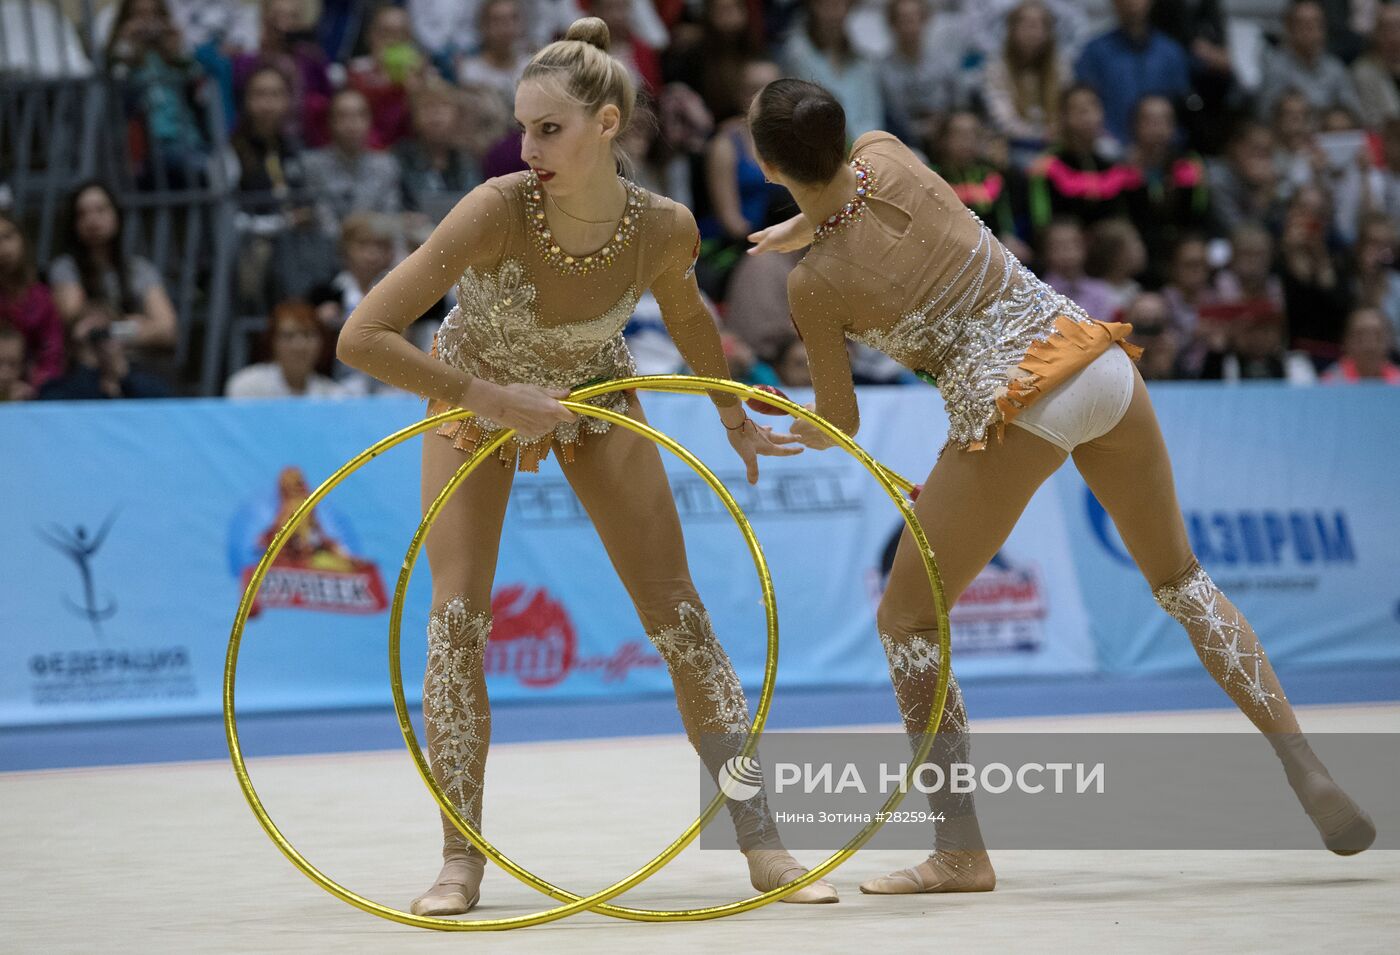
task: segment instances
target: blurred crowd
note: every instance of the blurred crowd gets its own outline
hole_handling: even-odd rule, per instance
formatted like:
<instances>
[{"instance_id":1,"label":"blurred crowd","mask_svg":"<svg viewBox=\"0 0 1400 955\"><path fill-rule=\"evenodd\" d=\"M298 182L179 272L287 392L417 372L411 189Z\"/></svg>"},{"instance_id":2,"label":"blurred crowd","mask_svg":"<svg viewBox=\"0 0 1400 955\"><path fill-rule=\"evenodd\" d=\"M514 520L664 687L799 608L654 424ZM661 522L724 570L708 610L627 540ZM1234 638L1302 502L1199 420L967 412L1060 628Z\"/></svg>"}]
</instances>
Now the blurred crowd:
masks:
<instances>
[{"instance_id":1,"label":"blurred crowd","mask_svg":"<svg viewBox=\"0 0 1400 955\"><path fill-rule=\"evenodd\" d=\"M1400 383L1395 343L1400 340L1400 3L1377 0L1280 0L1275 18L1228 17L1223 0L1111 0L1099 21L1077 0L417 0L371 7L349 0L123 0L99 8L86 58L121 82L129 155L145 189L193 187L220 174L237 184L235 314L264 318L251 365L234 371L225 388L230 397L366 394L378 386L332 360L334 336L364 294L478 182L522 168L513 109L513 85L532 53L585 13L607 21L615 54L634 72L645 107L624 138L631 179L693 208L703 238L697 274L721 327L734 378L796 387L809 383L805 354L787 318L786 277L800 255L744 256L749 233L796 213L785 191L764 181L742 118L753 95L773 78L798 75L829 87L845 107L850 137L885 127L913 146L1021 259L1098 319L1131 321L1147 378ZM122 244L123 202L99 180L73 190L59 221L60 249L39 264L20 218L0 212L0 400L163 396L181 390L173 356L183 328L161 271ZM625 333L643 373L681 371L654 300L645 297ZM904 383L912 378L884 357L856 347L852 359L859 383ZM424 348L453 302L450 293L409 330ZM62 8L34 0L0 0L5 24L19 2L61 18Z\"/></svg>"}]
</instances>

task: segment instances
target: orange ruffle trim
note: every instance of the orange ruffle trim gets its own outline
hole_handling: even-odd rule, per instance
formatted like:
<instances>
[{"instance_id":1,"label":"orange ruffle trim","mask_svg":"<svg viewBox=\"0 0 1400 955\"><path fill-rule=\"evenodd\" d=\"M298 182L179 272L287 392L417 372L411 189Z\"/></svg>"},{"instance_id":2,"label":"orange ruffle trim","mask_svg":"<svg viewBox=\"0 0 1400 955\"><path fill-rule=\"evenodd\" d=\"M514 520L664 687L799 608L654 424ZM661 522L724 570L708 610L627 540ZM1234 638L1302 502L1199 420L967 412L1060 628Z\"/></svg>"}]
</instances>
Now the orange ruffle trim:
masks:
<instances>
[{"instance_id":1,"label":"orange ruffle trim","mask_svg":"<svg viewBox=\"0 0 1400 955\"><path fill-rule=\"evenodd\" d=\"M1005 425L1043 396L1054 390L1113 346L1121 347L1135 361L1142 355L1142 348L1126 340L1133 327L1127 323L1083 322L1063 315L1056 318L1054 331L1046 338L1032 343L1008 382L1006 392L997 399L999 414L997 439L1003 438ZM981 444L968 450L979 450L986 446Z\"/></svg>"},{"instance_id":2,"label":"orange ruffle trim","mask_svg":"<svg viewBox=\"0 0 1400 955\"><path fill-rule=\"evenodd\" d=\"M514 438L502 445L495 454L506 467L533 473L538 472L540 463L548 457L552 447L564 463L574 463L574 453L582 442L598 434L581 421L577 441L563 441L551 434L527 444ZM471 455L498 434L497 428L484 427L478 416L459 421L450 421L435 432L452 441L452 447ZM454 406L440 400L429 400L427 417L454 410Z\"/></svg>"},{"instance_id":3,"label":"orange ruffle trim","mask_svg":"<svg viewBox=\"0 0 1400 955\"><path fill-rule=\"evenodd\" d=\"M553 447L564 462L573 463L576 444L557 440L551 435L535 442L526 444L511 438L496 453L504 466L532 473L538 472L541 462L545 460ZM463 420L450 422L439 427L435 433L451 440L455 448L470 455L499 432L495 429L484 427L480 419L472 417ZM455 408L445 401L431 400L426 411L428 418ZM589 434L581 429L579 437L583 441Z\"/></svg>"}]
</instances>

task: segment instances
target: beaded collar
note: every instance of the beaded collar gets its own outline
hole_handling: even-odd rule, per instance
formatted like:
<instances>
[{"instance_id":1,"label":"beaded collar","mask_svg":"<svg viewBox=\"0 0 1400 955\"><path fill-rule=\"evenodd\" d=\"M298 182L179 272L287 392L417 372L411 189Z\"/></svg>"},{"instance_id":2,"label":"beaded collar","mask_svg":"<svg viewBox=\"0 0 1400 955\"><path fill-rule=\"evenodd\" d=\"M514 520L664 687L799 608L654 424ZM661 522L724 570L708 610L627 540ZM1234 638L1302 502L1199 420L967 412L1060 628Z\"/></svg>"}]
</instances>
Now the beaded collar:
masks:
<instances>
[{"instance_id":1,"label":"beaded collar","mask_svg":"<svg viewBox=\"0 0 1400 955\"><path fill-rule=\"evenodd\" d=\"M863 157L855 157L850 164L855 172L857 183L856 194L836 213L829 217L814 230L813 239L814 244L832 235L851 223L859 221L867 207L867 198L874 194L878 184L873 169Z\"/></svg>"},{"instance_id":2,"label":"beaded collar","mask_svg":"<svg viewBox=\"0 0 1400 955\"><path fill-rule=\"evenodd\" d=\"M586 255L576 256L565 253L554 239L548 224L542 204L543 192L537 175L531 170L523 181L522 191L530 233L541 256L556 270L568 275L582 275L610 267L621 252L626 249L636 235L644 200L643 190L629 180L623 180L627 195L627 202L612 238L601 249Z\"/></svg>"}]
</instances>

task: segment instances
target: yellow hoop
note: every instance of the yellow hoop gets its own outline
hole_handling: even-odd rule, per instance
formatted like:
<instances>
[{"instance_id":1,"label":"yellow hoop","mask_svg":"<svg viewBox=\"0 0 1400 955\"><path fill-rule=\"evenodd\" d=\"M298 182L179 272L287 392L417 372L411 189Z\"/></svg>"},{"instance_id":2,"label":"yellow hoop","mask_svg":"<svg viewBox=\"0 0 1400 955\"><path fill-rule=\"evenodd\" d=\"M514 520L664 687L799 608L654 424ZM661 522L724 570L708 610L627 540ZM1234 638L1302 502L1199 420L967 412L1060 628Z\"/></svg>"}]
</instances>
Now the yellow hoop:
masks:
<instances>
[{"instance_id":1,"label":"yellow hoop","mask_svg":"<svg viewBox=\"0 0 1400 955\"><path fill-rule=\"evenodd\" d=\"M916 540L928 571L938 614L940 659L948 659L950 634L944 593L933 555L923 531L904 496L914 485L876 462L850 438L818 416L784 398L727 380L682 376L644 376L577 388L563 404L573 412L600 418L638 433L671 450L705 479L725 503L752 549L758 547L750 524L725 487L691 453L672 438L623 414L580 403L598 395L633 389L695 394L716 391L757 398L816 425L858 460L875 476L898 506ZM399 648L404 596L424 538L446 502L476 465L475 457L464 464L425 513L406 554L390 612L390 668L395 709L406 744L420 774L444 814L475 847L517 879L558 901L577 904L581 897L543 879L512 861L469 824L442 791L421 751L404 699ZM696 921L723 917L758 908L809 885L856 853L875 833L903 798L914 771L927 757L945 705L950 667L941 667L928 727L915 758L906 771L904 785L891 795L871 822L838 851L800 878L759 895L723 905L681 910L651 910L608 904L606 900L590 905L593 912L636 921ZM768 657L760 699L741 755L748 755L760 736L771 702L777 655L775 616L770 616ZM718 792L696 821L654 861L673 858L715 814L725 798ZM765 561L759 567L766 609L775 615ZM440 423L469 417L472 413L458 409L432 419Z\"/></svg>"},{"instance_id":2,"label":"yellow hoop","mask_svg":"<svg viewBox=\"0 0 1400 955\"><path fill-rule=\"evenodd\" d=\"M715 918L753 909L811 884L843 862L869 840L899 801L915 768L926 759L946 701L949 667L941 667L927 731L902 786L887 800L880 813L842 849L799 878L773 891L725 906L669 912L614 907L601 904L645 880L681 852L713 816L724 799L719 794L678 840L631 876L584 898L540 880L499 853L465 822L436 784L418 746L406 713L397 651L403 599L411 564L407 560L395 596L391 628L396 712L421 776L444 812L470 841L514 876L567 904L540 913L503 919L470 921L413 915L369 900L336 883L302 856L272 821L253 786L240 748L234 703L237 661L243 631L261 583L290 536L323 498L351 474L383 452L444 423L471 416L460 409L428 418L381 440L337 470L304 501L274 537L246 586L232 629L224 676L223 699L225 733L239 786L264 831L298 869L331 894L368 913L400 923L446 931L499 930L541 924L589 909L641 921L676 921ZM901 492L912 485L880 465L849 438L827 422L786 399L725 380L678 376L649 376L585 387L570 396L579 401L609 392L634 388L681 393L719 392L755 397L816 425L863 464L876 477L899 508L918 545L930 579L939 620L939 645L943 660L948 658L949 634L945 595L926 536ZM743 752L751 753L768 712L776 669L776 617L766 565L760 566L770 631L763 692ZM477 450L453 478L453 489L480 463L514 435L505 430ZM733 510L759 562L763 557L747 521L734 503ZM703 465L674 441L653 431L656 439L703 469ZM571 410L610 419L615 413L570 402ZM700 472L730 505L733 498L707 470ZM429 525L425 519L410 548L414 558ZM619 414L621 426L651 429ZM434 505L439 508L447 498L441 495Z\"/></svg>"}]
</instances>

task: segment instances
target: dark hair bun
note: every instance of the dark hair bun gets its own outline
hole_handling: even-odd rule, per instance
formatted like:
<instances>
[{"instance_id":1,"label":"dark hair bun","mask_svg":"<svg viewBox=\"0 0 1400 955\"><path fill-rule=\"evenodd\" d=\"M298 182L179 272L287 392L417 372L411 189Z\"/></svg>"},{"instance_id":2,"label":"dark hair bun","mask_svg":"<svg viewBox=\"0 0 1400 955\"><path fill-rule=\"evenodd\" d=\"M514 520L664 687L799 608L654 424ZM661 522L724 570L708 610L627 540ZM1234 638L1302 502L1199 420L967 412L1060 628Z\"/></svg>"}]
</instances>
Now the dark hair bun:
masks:
<instances>
[{"instance_id":1,"label":"dark hair bun","mask_svg":"<svg viewBox=\"0 0 1400 955\"><path fill-rule=\"evenodd\" d=\"M783 78L770 83L759 92L750 110L749 119L757 154L786 175L800 182L812 184L826 183L834 176L846 160L845 110L829 91L817 84L793 78Z\"/></svg>"},{"instance_id":2,"label":"dark hair bun","mask_svg":"<svg viewBox=\"0 0 1400 955\"><path fill-rule=\"evenodd\" d=\"M610 48L610 32L605 22L597 17L585 17L572 22L565 35L565 40L579 41L596 47L607 53Z\"/></svg>"},{"instance_id":3,"label":"dark hair bun","mask_svg":"<svg viewBox=\"0 0 1400 955\"><path fill-rule=\"evenodd\" d=\"M845 132L845 120L844 111L839 102L828 96L812 96L801 99L795 106L792 114L793 132L800 142L814 149L826 150L836 144L839 149Z\"/></svg>"}]
</instances>

